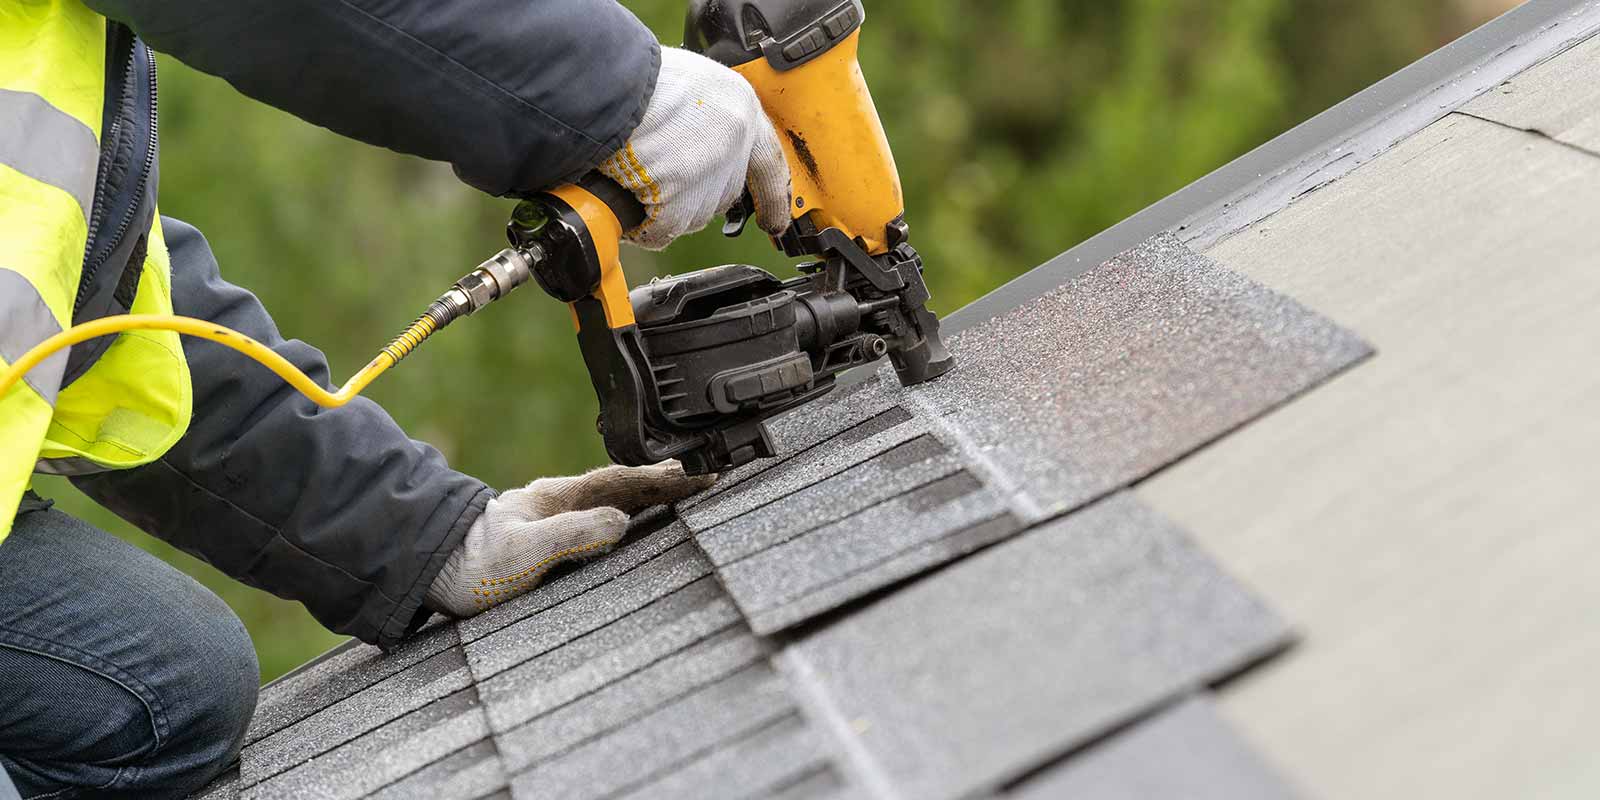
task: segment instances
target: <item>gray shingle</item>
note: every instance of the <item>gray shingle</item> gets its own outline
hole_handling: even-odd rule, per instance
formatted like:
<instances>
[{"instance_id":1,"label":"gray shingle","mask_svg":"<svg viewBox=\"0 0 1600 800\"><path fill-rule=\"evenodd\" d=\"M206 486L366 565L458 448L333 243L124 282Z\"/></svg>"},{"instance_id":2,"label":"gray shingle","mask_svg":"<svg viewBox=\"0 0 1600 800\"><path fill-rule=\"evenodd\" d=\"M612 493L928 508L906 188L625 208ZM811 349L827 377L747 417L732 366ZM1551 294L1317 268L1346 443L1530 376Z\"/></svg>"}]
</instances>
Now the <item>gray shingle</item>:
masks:
<instances>
[{"instance_id":1,"label":"gray shingle","mask_svg":"<svg viewBox=\"0 0 1600 800\"><path fill-rule=\"evenodd\" d=\"M252 786L309 760L446 696L468 687L471 681L465 657L459 647L452 647L244 748L240 758L242 786Z\"/></svg>"},{"instance_id":2,"label":"gray shingle","mask_svg":"<svg viewBox=\"0 0 1600 800\"><path fill-rule=\"evenodd\" d=\"M457 644L455 626L435 617L435 623L387 653L376 647L355 643L342 648L310 666L273 683L261 696L247 735L246 742L254 742Z\"/></svg>"},{"instance_id":3,"label":"gray shingle","mask_svg":"<svg viewBox=\"0 0 1600 800\"><path fill-rule=\"evenodd\" d=\"M493 742L483 740L460 750L399 781L388 786L370 796L376 800L414 800L421 797L430 800L445 800L509 796L506 777Z\"/></svg>"},{"instance_id":4,"label":"gray shingle","mask_svg":"<svg viewBox=\"0 0 1600 800\"><path fill-rule=\"evenodd\" d=\"M1045 516L1069 510L1142 477L1335 374L1372 352L1359 338L1291 300L1217 264L1164 234L1139 245L1046 295L957 336L952 343L960 365L951 375L905 392L919 413L934 418L966 445L978 468L992 464L986 483L999 475Z\"/></svg>"},{"instance_id":5,"label":"gray shingle","mask_svg":"<svg viewBox=\"0 0 1600 800\"><path fill-rule=\"evenodd\" d=\"M787 786L827 766L828 758L815 734L798 715L790 715L693 761L659 778L619 796L623 800L702 800L706 798L765 798L778 788Z\"/></svg>"},{"instance_id":6,"label":"gray shingle","mask_svg":"<svg viewBox=\"0 0 1600 800\"><path fill-rule=\"evenodd\" d=\"M840 437L844 443L863 440L884 432L894 425L909 419L910 415L905 409L894 410L898 390L891 388L892 377L886 382L875 375L860 383L839 388L825 399L771 420L767 424L779 456L750 463L721 474L719 481L708 489L677 504L680 515L747 482L751 479L835 437ZM818 405L827 406L828 414L808 413Z\"/></svg>"},{"instance_id":7,"label":"gray shingle","mask_svg":"<svg viewBox=\"0 0 1600 800\"><path fill-rule=\"evenodd\" d=\"M930 580L913 584L807 637L784 653L786 669L807 688L806 699L814 714L840 722L830 728L854 739L846 749L865 754L871 769L909 798L952 798L995 787L1034 766L1188 690L1222 678L1286 645L1290 633L1278 618L1221 572L1171 525L1123 493L960 562Z\"/></svg>"},{"instance_id":8,"label":"gray shingle","mask_svg":"<svg viewBox=\"0 0 1600 800\"><path fill-rule=\"evenodd\" d=\"M592 740L513 777L513 794L518 797L559 797L574 800L609 797L654 780L684 764L796 713L782 681L767 665L758 663L659 709L637 721Z\"/></svg>"},{"instance_id":9,"label":"gray shingle","mask_svg":"<svg viewBox=\"0 0 1600 800\"><path fill-rule=\"evenodd\" d=\"M688 513L701 521L685 518L691 528L701 532L696 541L717 566L725 565L787 541L799 535L844 518L961 469L960 458L933 435L916 432L925 429L924 425L903 425L910 437L907 441L888 441L881 446L852 453L862 460L835 474L812 469L811 458L797 457L752 484L773 492L776 499L756 507L760 511L737 524L724 524L751 510L746 509L709 522L698 512L717 506L722 496ZM791 466L800 467L796 481L780 488L768 480L772 473L787 471ZM742 492L735 499L744 499L755 492ZM735 497L734 491L723 497Z\"/></svg>"},{"instance_id":10,"label":"gray shingle","mask_svg":"<svg viewBox=\"0 0 1600 800\"><path fill-rule=\"evenodd\" d=\"M763 796L768 800L842 800L863 796L847 785L834 768L822 767L802 775L797 776L788 784L773 787L769 793Z\"/></svg>"},{"instance_id":11,"label":"gray shingle","mask_svg":"<svg viewBox=\"0 0 1600 800\"><path fill-rule=\"evenodd\" d=\"M881 379L836 404L820 403L778 425L796 445L823 442L680 510L758 633L769 633L937 564L935 556L968 552L926 545L1007 513L1027 524L1057 516L1132 483L1345 368L1371 352L1362 341L1330 322L1161 235L1026 305L953 337L958 370L931 383L903 390ZM934 487L950 488L966 482L972 492L938 508L925 507L922 483L937 478ZM951 478L957 464L971 474Z\"/></svg>"},{"instance_id":12,"label":"gray shingle","mask_svg":"<svg viewBox=\"0 0 1600 800\"><path fill-rule=\"evenodd\" d=\"M973 527L1008 513L1005 501L985 488L969 473L961 472L926 483L910 492L720 568L720 577L742 608L753 617L829 588L842 580L869 572L871 568L918 546ZM756 632L769 632L763 625Z\"/></svg>"},{"instance_id":13,"label":"gray shingle","mask_svg":"<svg viewBox=\"0 0 1600 800\"><path fill-rule=\"evenodd\" d=\"M476 742L487 740L489 732L477 694L471 686L420 708L246 790L245 798L303 798L307 800L337 800L360 797L401 779Z\"/></svg>"},{"instance_id":14,"label":"gray shingle","mask_svg":"<svg viewBox=\"0 0 1600 800\"><path fill-rule=\"evenodd\" d=\"M757 612L750 616L749 623L754 630L768 632L783 630L841 606L873 591L919 574L930 568L955 560L1015 534L1025 526L1014 515L1004 515L958 530L944 537L915 546L883 561L868 565L833 582L767 611Z\"/></svg>"},{"instance_id":15,"label":"gray shingle","mask_svg":"<svg viewBox=\"0 0 1600 800\"><path fill-rule=\"evenodd\" d=\"M761 473L759 480L745 480L681 513L681 517L691 530L701 532L735 517L789 496L821 480L848 470L853 473L863 472L859 466L885 451L924 435L929 428L925 422L914 418L904 407L895 406L838 435L824 448L815 448L797 453Z\"/></svg>"},{"instance_id":16,"label":"gray shingle","mask_svg":"<svg viewBox=\"0 0 1600 800\"><path fill-rule=\"evenodd\" d=\"M503 731L553 709L572 702L710 636L741 623L737 609L709 575L597 631L483 681L479 687L495 730Z\"/></svg>"},{"instance_id":17,"label":"gray shingle","mask_svg":"<svg viewBox=\"0 0 1600 800\"><path fill-rule=\"evenodd\" d=\"M1292 800L1300 795L1252 752L1216 714L1210 702L1201 696L1185 701L1027 779L1006 795L1017 800L1049 800L1053 798L1094 798L1098 800Z\"/></svg>"},{"instance_id":18,"label":"gray shingle","mask_svg":"<svg viewBox=\"0 0 1600 800\"><path fill-rule=\"evenodd\" d=\"M526 605L529 616L467 644L465 649L476 679L482 682L500 672L545 654L579 637L597 630L709 574L710 564L692 542L683 542L611 579L572 595L549 607L537 607L546 597L537 598Z\"/></svg>"},{"instance_id":19,"label":"gray shingle","mask_svg":"<svg viewBox=\"0 0 1600 800\"><path fill-rule=\"evenodd\" d=\"M571 750L591 740L633 723L666 705L763 660L771 653L771 645L737 626L710 637L574 701L549 710L521 726L501 734L497 739L508 770L517 771Z\"/></svg>"}]
</instances>

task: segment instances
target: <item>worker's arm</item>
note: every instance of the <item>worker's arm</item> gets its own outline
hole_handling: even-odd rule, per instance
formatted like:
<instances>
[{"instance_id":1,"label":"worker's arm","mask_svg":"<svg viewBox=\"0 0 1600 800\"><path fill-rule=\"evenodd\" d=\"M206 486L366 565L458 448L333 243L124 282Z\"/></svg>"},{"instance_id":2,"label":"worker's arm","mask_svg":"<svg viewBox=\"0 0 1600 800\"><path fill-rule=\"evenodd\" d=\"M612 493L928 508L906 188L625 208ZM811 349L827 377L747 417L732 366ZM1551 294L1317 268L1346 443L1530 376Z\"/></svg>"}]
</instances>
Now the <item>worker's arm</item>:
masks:
<instances>
[{"instance_id":1,"label":"worker's arm","mask_svg":"<svg viewBox=\"0 0 1600 800\"><path fill-rule=\"evenodd\" d=\"M699 228L735 203L747 187L755 200L757 223L770 234L780 235L790 223L790 175L777 134L750 85L730 69L690 52L662 49L645 26L614 0L416 0L383 3L367 0L87 0L91 8L128 24L152 46L200 70L225 78L246 94L355 139L452 164L465 182L494 195L524 194L578 178L595 166L633 191L649 213L627 238L653 250Z\"/></svg>"},{"instance_id":2,"label":"worker's arm","mask_svg":"<svg viewBox=\"0 0 1600 800\"><path fill-rule=\"evenodd\" d=\"M249 584L300 602L327 628L380 644L396 643L420 619L428 589L495 494L480 481L451 469L437 450L409 438L377 404L360 398L337 410L321 410L263 367L241 360L235 352L201 339L185 338L184 349L192 371L194 414L188 433L161 460L147 466L74 479L80 489L127 520ZM177 313L219 322L262 342L326 385L330 371L322 354L300 341L286 341L254 295L223 280L207 244L193 227L165 218L162 224L172 260L173 301Z\"/></svg>"},{"instance_id":3,"label":"worker's arm","mask_svg":"<svg viewBox=\"0 0 1600 800\"><path fill-rule=\"evenodd\" d=\"M128 24L155 49L229 81L243 93L352 138L450 164L467 183L495 195L542 189L577 177L621 149L643 117L660 69L660 48L650 31L615 0L418 0L404 1L344 0L86 0L97 12Z\"/></svg>"}]
</instances>

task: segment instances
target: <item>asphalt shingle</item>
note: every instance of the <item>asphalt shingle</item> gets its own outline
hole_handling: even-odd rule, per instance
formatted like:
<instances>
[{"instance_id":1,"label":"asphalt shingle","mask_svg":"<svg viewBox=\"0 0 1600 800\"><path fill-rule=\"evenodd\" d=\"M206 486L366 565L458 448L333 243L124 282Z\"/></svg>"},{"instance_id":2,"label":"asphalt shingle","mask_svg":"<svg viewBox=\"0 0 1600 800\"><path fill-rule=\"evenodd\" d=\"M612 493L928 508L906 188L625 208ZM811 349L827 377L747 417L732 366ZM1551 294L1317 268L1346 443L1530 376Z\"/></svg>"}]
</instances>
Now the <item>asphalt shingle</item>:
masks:
<instances>
[{"instance_id":1,"label":"asphalt shingle","mask_svg":"<svg viewBox=\"0 0 1600 800\"><path fill-rule=\"evenodd\" d=\"M374 646L355 644L346 646L307 668L290 675L272 684L271 691L262 693L247 735L247 742L254 742L376 683L409 668L457 643L455 627L436 617L436 622L387 653Z\"/></svg>"},{"instance_id":2,"label":"asphalt shingle","mask_svg":"<svg viewBox=\"0 0 1600 800\"><path fill-rule=\"evenodd\" d=\"M717 633L743 623L735 607L709 575L601 629L483 681L480 685L495 730L505 730L594 692Z\"/></svg>"},{"instance_id":3,"label":"asphalt shingle","mask_svg":"<svg viewBox=\"0 0 1600 800\"><path fill-rule=\"evenodd\" d=\"M779 620L800 621L795 615L779 613L787 605L816 595L847 579L870 574L881 577L873 568L908 551L1002 517L1009 518L1006 502L968 473L960 472L923 484L912 491L720 568L721 579L749 616L757 632L768 633ZM876 588L876 582L864 588Z\"/></svg>"},{"instance_id":4,"label":"asphalt shingle","mask_svg":"<svg viewBox=\"0 0 1600 800\"><path fill-rule=\"evenodd\" d=\"M460 750L370 795L374 800L402 800L458 798L465 800L490 800L494 798L510 798L506 777L494 744L487 739Z\"/></svg>"},{"instance_id":5,"label":"asphalt shingle","mask_svg":"<svg viewBox=\"0 0 1600 800\"><path fill-rule=\"evenodd\" d=\"M362 735L244 791L245 798L303 798L307 800L339 800L360 797L408 777L436 761L487 739L489 732L476 691L471 685Z\"/></svg>"},{"instance_id":6,"label":"asphalt shingle","mask_svg":"<svg viewBox=\"0 0 1600 800\"><path fill-rule=\"evenodd\" d=\"M761 472L759 480L730 481L731 488L683 510L681 517L692 530L700 532L778 500L787 498L819 481L845 472L861 473L863 464L885 452L926 436L928 429L926 422L915 418L904 407L893 406L848 429L828 441L829 446L801 451ZM835 413L830 403L828 415Z\"/></svg>"},{"instance_id":7,"label":"asphalt shingle","mask_svg":"<svg viewBox=\"0 0 1600 800\"><path fill-rule=\"evenodd\" d=\"M600 629L710 574L710 564L692 542L682 542L609 580L548 606L543 605L549 598L531 593L508 604L525 614L523 618L467 644L465 650L476 678L480 681L549 652L575 639Z\"/></svg>"},{"instance_id":8,"label":"asphalt shingle","mask_svg":"<svg viewBox=\"0 0 1600 800\"><path fill-rule=\"evenodd\" d=\"M846 783L836 770L830 767L824 767L796 777L788 784L774 787L764 797L768 800L848 800L852 798L865 797Z\"/></svg>"},{"instance_id":9,"label":"asphalt shingle","mask_svg":"<svg viewBox=\"0 0 1600 800\"><path fill-rule=\"evenodd\" d=\"M727 565L792 539L804 533L851 516L863 510L961 470L960 459L933 434L908 432L913 435L905 441L892 441L854 453L863 459L834 474L814 469L813 458L798 457L762 476L748 491L726 494L686 513L685 520L692 528L703 532L696 541L716 565ZM793 466L801 476L799 482L773 493L767 502L720 503L724 500L749 501L757 488L770 492L787 482L768 480ZM724 524L759 508L760 512L737 524ZM739 509L736 514L724 505Z\"/></svg>"},{"instance_id":10,"label":"asphalt shingle","mask_svg":"<svg viewBox=\"0 0 1600 800\"><path fill-rule=\"evenodd\" d=\"M1170 524L1122 493L946 568L935 579L912 584L804 638L785 653L786 673L811 684L804 695L813 715L846 722L833 726L886 782L907 798L953 798L996 788L1033 767L1194 688L1221 679L1288 644L1291 635L1282 621L1220 571Z\"/></svg>"},{"instance_id":11,"label":"asphalt shingle","mask_svg":"<svg viewBox=\"0 0 1600 800\"><path fill-rule=\"evenodd\" d=\"M688 763L672 772L619 796L623 800L702 800L706 798L765 798L775 791L828 767L828 756L817 736L799 715L789 715Z\"/></svg>"},{"instance_id":12,"label":"asphalt shingle","mask_svg":"<svg viewBox=\"0 0 1600 800\"><path fill-rule=\"evenodd\" d=\"M249 787L275 776L436 701L471 686L472 680L464 654L458 646L447 649L245 747L241 755L241 786Z\"/></svg>"},{"instance_id":13,"label":"asphalt shingle","mask_svg":"<svg viewBox=\"0 0 1600 800\"><path fill-rule=\"evenodd\" d=\"M717 634L585 696L548 710L497 737L508 770L517 771L557 756L642 719L654 711L762 661L773 651L770 644L737 627Z\"/></svg>"},{"instance_id":14,"label":"asphalt shingle","mask_svg":"<svg viewBox=\"0 0 1600 800\"><path fill-rule=\"evenodd\" d=\"M512 789L515 797L558 797L585 800L609 797L635 789L661 778L688 763L753 734L786 717L797 715L783 682L765 663L758 663L662 707L632 723L588 741L564 753L537 764L513 778Z\"/></svg>"},{"instance_id":15,"label":"asphalt shingle","mask_svg":"<svg viewBox=\"0 0 1600 800\"><path fill-rule=\"evenodd\" d=\"M1060 763L1039 772L1006 794L1014 800L1050 800L1054 798L1093 798L1097 800L1291 800L1301 796L1267 765L1217 716L1208 698L1196 697L1184 701Z\"/></svg>"}]
</instances>

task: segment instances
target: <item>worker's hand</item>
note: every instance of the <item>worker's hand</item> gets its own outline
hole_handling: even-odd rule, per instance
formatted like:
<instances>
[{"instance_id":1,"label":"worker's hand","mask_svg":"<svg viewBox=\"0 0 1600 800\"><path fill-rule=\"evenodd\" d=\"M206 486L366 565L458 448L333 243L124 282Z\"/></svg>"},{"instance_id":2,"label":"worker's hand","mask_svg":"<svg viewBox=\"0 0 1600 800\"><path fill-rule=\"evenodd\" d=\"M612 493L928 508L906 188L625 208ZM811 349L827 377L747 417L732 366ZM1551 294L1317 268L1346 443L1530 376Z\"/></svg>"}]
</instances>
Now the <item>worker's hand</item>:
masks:
<instances>
[{"instance_id":1,"label":"worker's hand","mask_svg":"<svg viewBox=\"0 0 1600 800\"><path fill-rule=\"evenodd\" d=\"M604 467L576 477L538 479L524 488L509 491L490 501L432 584L424 602L429 609L457 617L471 616L531 590L552 567L564 562L592 557L607 551L623 537L630 515L655 505L673 502L711 485L716 476L686 476L676 460L649 467Z\"/></svg>"},{"instance_id":2,"label":"worker's hand","mask_svg":"<svg viewBox=\"0 0 1600 800\"><path fill-rule=\"evenodd\" d=\"M648 212L645 222L625 235L632 242L649 249L663 249L676 237L699 230L739 201L747 185L756 205L755 222L772 236L786 231L790 220L791 187L789 171L777 133L750 84L732 70L708 58L682 49L664 48L657 85L641 121L625 148L598 166L603 174L633 191Z\"/></svg>"}]
</instances>

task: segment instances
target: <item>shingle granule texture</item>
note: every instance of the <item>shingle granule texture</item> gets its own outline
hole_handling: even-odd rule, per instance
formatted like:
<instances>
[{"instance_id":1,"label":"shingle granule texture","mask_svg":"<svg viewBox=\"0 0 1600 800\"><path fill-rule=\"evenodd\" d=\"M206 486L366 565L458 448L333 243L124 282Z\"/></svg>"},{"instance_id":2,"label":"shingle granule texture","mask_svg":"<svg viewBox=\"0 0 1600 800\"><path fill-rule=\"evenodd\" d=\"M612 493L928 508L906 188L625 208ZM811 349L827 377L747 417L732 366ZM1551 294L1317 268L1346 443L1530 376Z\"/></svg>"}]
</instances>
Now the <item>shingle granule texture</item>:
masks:
<instances>
[{"instance_id":1,"label":"shingle granule texture","mask_svg":"<svg viewBox=\"0 0 1600 800\"><path fill-rule=\"evenodd\" d=\"M932 545L1003 516L1022 521L1011 532L1070 511L1136 481L1330 377L1372 352L1358 337L1299 305L1162 236L1152 239L1038 299L952 338L959 367L941 380L902 390L886 371L838 401L777 420L773 435L787 447L788 457L730 476L725 485L685 503L679 511L757 633L772 634L971 549Z\"/></svg>"}]
</instances>

